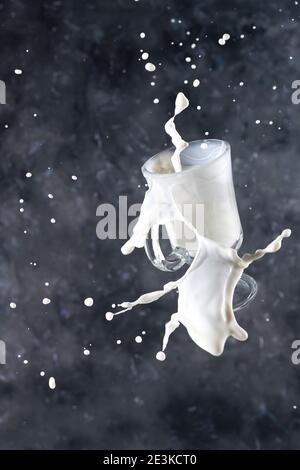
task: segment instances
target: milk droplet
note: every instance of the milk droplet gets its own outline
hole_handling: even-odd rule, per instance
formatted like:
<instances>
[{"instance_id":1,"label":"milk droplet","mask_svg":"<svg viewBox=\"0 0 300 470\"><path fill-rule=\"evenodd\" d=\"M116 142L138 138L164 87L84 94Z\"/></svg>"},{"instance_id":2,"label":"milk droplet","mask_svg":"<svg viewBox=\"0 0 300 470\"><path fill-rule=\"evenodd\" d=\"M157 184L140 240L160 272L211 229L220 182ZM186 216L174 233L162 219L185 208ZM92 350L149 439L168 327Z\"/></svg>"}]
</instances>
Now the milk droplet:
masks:
<instances>
[{"instance_id":1,"label":"milk droplet","mask_svg":"<svg viewBox=\"0 0 300 470\"><path fill-rule=\"evenodd\" d=\"M40 377L41 375L42 377L45 376L45 372L43 371L41 371L40 373Z\"/></svg>"},{"instance_id":2,"label":"milk droplet","mask_svg":"<svg viewBox=\"0 0 300 470\"><path fill-rule=\"evenodd\" d=\"M146 335L146 331L142 331L142 335Z\"/></svg>"},{"instance_id":3,"label":"milk droplet","mask_svg":"<svg viewBox=\"0 0 300 470\"><path fill-rule=\"evenodd\" d=\"M90 307L92 306L94 302L93 299L94 298L86 298L84 301L85 306Z\"/></svg>"},{"instance_id":4,"label":"milk droplet","mask_svg":"<svg viewBox=\"0 0 300 470\"><path fill-rule=\"evenodd\" d=\"M32 174L31 172L27 172L26 175L27 178L29 178L33 175Z\"/></svg>"},{"instance_id":5,"label":"milk droplet","mask_svg":"<svg viewBox=\"0 0 300 470\"><path fill-rule=\"evenodd\" d=\"M46 305L50 304L51 302L52 301L48 298L43 298L42 301L43 304Z\"/></svg>"},{"instance_id":6,"label":"milk droplet","mask_svg":"<svg viewBox=\"0 0 300 470\"><path fill-rule=\"evenodd\" d=\"M116 304L114 303L110 306L112 306L112 308L116 308Z\"/></svg>"},{"instance_id":7,"label":"milk droplet","mask_svg":"<svg viewBox=\"0 0 300 470\"><path fill-rule=\"evenodd\" d=\"M146 37L144 36L146 36L144 32L141 32L140 34L140 38L142 38L142 39Z\"/></svg>"},{"instance_id":8,"label":"milk droplet","mask_svg":"<svg viewBox=\"0 0 300 470\"><path fill-rule=\"evenodd\" d=\"M56 219L55 218L51 218L50 221L52 224L56 223Z\"/></svg>"},{"instance_id":9,"label":"milk droplet","mask_svg":"<svg viewBox=\"0 0 300 470\"><path fill-rule=\"evenodd\" d=\"M19 210L21 213L24 212L24 208L22 206Z\"/></svg>"},{"instance_id":10,"label":"milk droplet","mask_svg":"<svg viewBox=\"0 0 300 470\"><path fill-rule=\"evenodd\" d=\"M230 34L226 33L223 34L223 39L226 41L230 39Z\"/></svg>"},{"instance_id":11,"label":"milk droplet","mask_svg":"<svg viewBox=\"0 0 300 470\"><path fill-rule=\"evenodd\" d=\"M10 304L10 308L13 309L17 308L16 307L16 303L15 302L11 302Z\"/></svg>"},{"instance_id":12,"label":"milk droplet","mask_svg":"<svg viewBox=\"0 0 300 470\"><path fill-rule=\"evenodd\" d=\"M219 45L223 46L224 44L225 46L225 40L222 38L221 37L218 41Z\"/></svg>"},{"instance_id":13,"label":"milk droplet","mask_svg":"<svg viewBox=\"0 0 300 470\"><path fill-rule=\"evenodd\" d=\"M200 147L203 149L207 149L208 145L207 143L203 142L200 144Z\"/></svg>"},{"instance_id":14,"label":"milk droplet","mask_svg":"<svg viewBox=\"0 0 300 470\"><path fill-rule=\"evenodd\" d=\"M113 319L114 315L112 312L106 312L106 315L105 316L107 321L111 321Z\"/></svg>"},{"instance_id":15,"label":"milk droplet","mask_svg":"<svg viewBox=\"0 0 300 470\"><path fill-rule=\"evenodd\" d=\"M24 199L21 198L19 201L20 203L24 203Z\"/></svg>"},{"instance_id":16,"label":"milk droplet","mask_svg":"<svg viewBox=\"0 0 300 470\"><path fill-rule=\"evenodd\" d=\"M153 101L154 104L158 104L159 103L159 99L157 98L156 97Z\"/></svg>"},{"instance_id":17,"label":"milk droplet","mask_svg":"<svg viewBox=\"0 0 300 470\"><path fill-rule=\"evenodd\" d=\"M119 346L122 342L119 338L116 342Z\"/></svg>"},{"instance_id":18,"label":"milk droplet","mask_svg":"<svg viewBox=\"0 0 300 470\"><path fill-rule=\"evenodd\" d=\"M84 349L83 354L87 356L90 355L90 350L86 349Z\"/></svg>"},{"instance_id":19,"label":"milk droplet","mask_svg":"<svg viewBox=\"0 0 300 470\"><path fill-rule=\"evenodd\" d=\"M156 355L156 359L160 361L164 361L166 358L166 356L164 352L163 351L159 351Z\"/></svg>"},{"instance_id":20,"label":"milk droplet","mask_svg":"<svg viewBox=\"0 0 300 470\"><path fill-rule=\"evenodd\" d=\"M256 124L260 124L261 121L260 120L256 120L255 122Z\"/></svg>"},{"instance_id":21,"label":"milk droplet","mask_svg":"<svg viewBox=\"0 0 300 470\"><path fill-rule=\"evenodd\" d=\"M53 194L49 193L48 196L48 198L53 199L54 195L53 197Z\"/></svg>"},{"instance_id":22,"label":"milk droplet","mask_svg":"<svg viewBox=\"0 0 300 470\"><path fill-rule=\"evenodd\" d=\"M136 344L137 343L141 343L143 341L142 337L138 335L138 336L135 337Z\"/></svg>"},{"instance_id":23,"label":"milk droplet","mask_svg":"<svg viewBox=\"0 0 300 470\"><path fill-rule=\"evenodd\" d=\"M76 175L72 175L71 177L73 181L76 181L78 179Z\"/></svg>"},{"instance_id":24,"label":"milk droplet","mask_svg":"<svg viewBox=\"0 0 300 470\"><path fill-rule=\"evenodd\" d=\"M23 362L26 366L27 365L29 361L28 360L24 360Z\"/></svg>"},{"instance_id":25,"label":"milk droplet","mask_svg":"<svg viewBox=\"0 0 300 470\"><path fill-rule=\"evenodd\" d=\"M200 80L199 79L195 79L193 82L193 86L196 87L198 87L200 84Z\"/></svg>"},{"instance_id":26,"label":"milk droplet","mask_svg":"<svg viewBox=\"0 0 300 470\"><path fill-rule=\"evenodd\" d=\"M191 63L191 57L187 57L186 56L185 61L189 63L190 61Z\"/></svg>"},{"instance_id":27,"label":"milk droplet","mask_svg":"<svg viewBox=\"0 0 300 470\"><path fill-rule=\"evenodd\" d=\"M152 63L149 62L145 64L145 69L150 72L154 72L156 70L156 66Z\"/></svg>"},{"instance_id":28,"label":"milk droplet","mask_svg":"<svg viewBox=\"0 0 300 470\"><path fill-rule=\"evenodd\" d=\"M145 52L142 54L142 59L145 60L147 60L149 57L149 53Z\"/></svg>"},{"instance_id":29,"label":"milk droplet","mask_svg":"<svg viewBox=\"0 0 300 470\"><path fill-rule=\"evenodd\" d=\"M49 388L53 390L54 389L56 388L56 382L54 377L50 377L49 380Z\"/></svg>"},{"instance_id":30,"label":"milk droplet","mask_svg":"<svg viewBox=\"0 0 300 470\"><path fill-rule=\"evenodd\" d=\"M244 84L244 82L242 81L238 84L242 87Z\"/></svg>"},{"instance_id":31,"label":"milk droplet","mask_svg":"<svg viewBox=\"0 0 300 470\"><path fill-rule=\"evenodd\" d=\"M21 75L22 74L22 70L20 69L15 69L14 72L16 75Z\"/></svg>"}]
</instances>

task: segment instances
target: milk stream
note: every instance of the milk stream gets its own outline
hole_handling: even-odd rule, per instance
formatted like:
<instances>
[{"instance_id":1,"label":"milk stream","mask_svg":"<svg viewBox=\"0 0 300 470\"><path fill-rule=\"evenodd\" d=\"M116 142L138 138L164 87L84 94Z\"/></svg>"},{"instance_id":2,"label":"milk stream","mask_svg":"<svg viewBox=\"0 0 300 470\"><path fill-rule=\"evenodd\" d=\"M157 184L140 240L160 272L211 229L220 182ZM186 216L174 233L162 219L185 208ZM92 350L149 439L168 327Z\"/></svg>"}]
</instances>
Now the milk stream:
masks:
<instances>
[{"instance_id":1,"label":"milk stream","mask_svg":"<svg viewBox=\"0 0 300 470\"><path fill-rule=\"evenodd\" d=\"M183 111L189 106L189 101L183 93L179 92L176 98L175 103L175 108L173 117L165 123L165 130L167 134L171 137L173 145L175 146L175 150L173 156L171 157L171 161L173 165L175 172L179 172L183 170L182 169L180 158L180 154L188 145L188 143L184 141L176 129L175 122L175 117Z\"/></svg>"},{"instance_id":2,"label":"milk stream","mask_svg":"<svg viewBox=\"0 0 300 470\"><path fill-rule=\"evenodd\" d=\"M159 207L159 193L150 196L151 192L147 191L141 210L140 217L134 229L132 237L122 246L122 254L129 254L137 247L143 247L145 243L148 232L154 225L163 224L177 220L183 221L194 234L197 240L198 248L192 263L184 275L176 281L168 282L159 290L144 294L134 301L118 304L119 311L106 313L107 320L112 320L115 316L131 310L138 305L152 303L173 290L178 288L178 305L177 312L173 313L165 326L165 332L161 351L157 353L156 358L162 362L166 356L165 351L171 334L182 324L187 330L190 337L198 346L214 356L222 354L227 338L231 336L240 341L245 341L248 336L247 332L239 325L235 317L232 306L234 290L243 272L250 264L268 254L276 252L281 248L282 240L292 234L290 229L283 230L281 234L263 249L259 249L251 254L244 254L241 258L235 249L220 244L201 235L193 225L183 214L175 200L172 188L168 194L169 204ZM183 93L178 93L176 100L174 116L167 122L165 128L175 146L175 151L172 157L172 163L176 172L181 171L180 152L189 145L181 138L176 129L174 122L175 116L185 109L189 103ZM157 205L157 210L149 210L152 205Z\"/></svg>"}]
</instances>

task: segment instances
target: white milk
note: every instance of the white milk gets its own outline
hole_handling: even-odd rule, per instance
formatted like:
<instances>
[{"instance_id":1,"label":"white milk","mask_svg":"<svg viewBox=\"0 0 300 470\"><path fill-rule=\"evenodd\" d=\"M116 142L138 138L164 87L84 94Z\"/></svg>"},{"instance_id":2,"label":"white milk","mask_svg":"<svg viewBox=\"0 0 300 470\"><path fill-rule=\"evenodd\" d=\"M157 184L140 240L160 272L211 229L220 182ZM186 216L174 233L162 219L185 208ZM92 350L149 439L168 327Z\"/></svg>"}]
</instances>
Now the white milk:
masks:
<instances>
[{"instance_id":1,"label":"white milk","mask_svg":"<svg viewBox=\"0 0 300 470\"><path fill-rule=\"evenodd\" d=\"M158 204L164 205L169 203L171 190L176 204L187 220L191 222L200 234L227 247L238 247L241 241L242 229L237 207L232 177L230 145L222 140L208 140L191 142L181 153L182 172L170 172L172 165L171 161L172 151L167 150L149 159L142 168L143 174L147 181L149 188L149 193L146 197L152 200L144 217L153 218L149 211L158 212ZM194 233L185 225L181 222L169 222L166 227L172 247L178 247L187 249L192 257L197 253L198 243ZM161 200L157 200L157 194L161 194Z\"/></svg>"},{"instance_id":2,"label":"white milk","mask_svg":"<svg viewBox=\"0 0 300 470\"><path fill-rule=\"evenodd\" d=\"M188 218L183 214L178 200L182 201L186 194L190 199L194 193L189 187L197 186L191 170L182 165L182 171L177 173L180 183L170 184L165 178L173 177L172 173L167 173L171 168L167 160L162 160L161 165L164 172L151 180L151 186L144 199L139 220L135 227L132 237L122 247L123 254L128 254L136 247L143 247L148 233L153 226L178 220L185 224L195 236L197 244L196 254L190 267L180 279L165 284L162 289L142 295L136 301L119 304L122 309L115 313L106 312L106 320L112 320L114 316L130 310L136 305L152 303L174 289L178 289L178 305L177 312L171 315L170 321L166 324L162 350L157 353L157 360L165 360L165 350L171 333L181 324L185 326L191 338L199 347L216 356L220 355L223 351L226 340L230 335L241 341L247 340L247 332L237 323L232 306L234 290L244 270L254 261L280 249L283 238L290 236L291 232L288 228L265 248L240 257L235 249L230 247L238 237L239 221L234 219L232 207L228 205L222 205L222 195L233 190L226 177L222 177L224 171L220 158L216 156L205 168L204 182L210 182L210 175L216 175L217 197L204 185L201 195L211 211L219 209L215 206L221 205L219 217L214 224L209 224L209 232L203 236ZM229 165L228 158L223 158L222 164ZM181 139L175 139L179 146L183 145ZM174 165L178 170L179 166L176 156ZM220 172L215 170L214 166L220 166ZM213 235L216 240L210 239ZM222 156L227 154L222 151Z\"/></svg>"}]
</instances>

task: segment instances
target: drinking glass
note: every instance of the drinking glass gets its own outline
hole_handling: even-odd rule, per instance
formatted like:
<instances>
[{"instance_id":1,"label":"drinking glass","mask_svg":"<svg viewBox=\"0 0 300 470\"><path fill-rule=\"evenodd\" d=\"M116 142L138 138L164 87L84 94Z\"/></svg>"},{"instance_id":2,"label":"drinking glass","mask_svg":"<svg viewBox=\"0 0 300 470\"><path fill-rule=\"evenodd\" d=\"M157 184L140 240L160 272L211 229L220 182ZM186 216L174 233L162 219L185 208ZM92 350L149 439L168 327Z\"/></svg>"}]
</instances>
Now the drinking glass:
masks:
<instances>
[{"instance_id":1,"label":"drinking glass","mask_svg":"<svg viewBox=\"0 0 300 470\"><path fill-rule=\"evenodd\" d=\"M172 194L175 203L184 216L197 230L200 234L226 247L230 247L238 250L243 240L243 233L236 200L232 176L231 153L230 145L225 141L214 139L207 139L190 142L188 147L181 153L182 172L176 172L172 169L171 158L175 148L166 149L151 158L142 166L142 172L147 181L150 190L155 187L155 192L163 195L162 200ZM181 268L186 264L190 265L197 251L198 244L194 232L181 220L171 220L160 226L156 224L152 226L145 246L146 254L153 265L157 268L164 271L175 271ZM244 307L252 300L257 291L256 281L247 274L243 274L235 290L233 305L235 311Z\"/></svg>"}]
</instances>

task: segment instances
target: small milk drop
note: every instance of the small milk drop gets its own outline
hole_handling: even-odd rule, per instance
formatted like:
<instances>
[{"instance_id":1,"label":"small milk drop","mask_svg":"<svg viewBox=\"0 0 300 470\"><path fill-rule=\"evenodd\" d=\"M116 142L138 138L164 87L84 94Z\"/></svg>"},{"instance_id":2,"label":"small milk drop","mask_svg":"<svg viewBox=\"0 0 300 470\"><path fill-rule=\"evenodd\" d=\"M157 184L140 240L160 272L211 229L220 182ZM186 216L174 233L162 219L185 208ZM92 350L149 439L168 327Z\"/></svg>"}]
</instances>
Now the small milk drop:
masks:
<instances>
[{"instance_id":1,"label":"small milk drop","mask_svg":"<svg viewBox=\"0 0 300 470\"><path fill-rule=\"evenodd\" d=\"M15 69L14 72L16 75L21 75L22 74L22 70L20 69Z\"/></svg>"},{"instance_id":2,"label":"small milk drop","mask_svg":"<svg viewBox=\"0 0 300 470\"><path fill-rule=\"evenodd\" d=\"M92 298L86 298L84 301L84 305L88 307L91 307L92 306L94 302Z\"/></svg>"},{"instance_id":3,"label":"small milk drop","mask_svg":"<svg viewBox=\"0 0 300 470\"><path fill-rule=\"evenodd\" d=\"M78 179L77 176L73 175L71 177L73 181L76 181Z\"/></svg>"},{"instance_id":4,"label":"small milk drop","mask_svg":"<svg viewBox=\"0 0 300 470\"><path fill-rule=\"evenodd\" d=\"M49 380L49 388L53 390L54 389L56 388L56 382L54 377L50 377Z\"/></svg>"},{"instance_id":5,"label":"small milk drop","mask_svg":"<svg viewBox=\"0 0 300 470\"><path fill-rule=\"evenodd\" d=\"M142 38L142 39L146 37L144 36L146 36L144 32L141 32L140 34L140 38Z\"/></svg>"},{"instance_id":6,"label":"small milk drop","mask_svg":"<svg viewBox=\"0 0 300 470\"><path fill-rule=\"evenodd\" d=\"M198 87L200 84L200 80L199 79L195 79L193 82L193 86L196 87Z\"/></svg>"},{"instance_id":7,"label":"small milk drop","mask_svg":"<svg viewBox=\"0 0 300 470\"><path fill-rule=\"evenodd\" d=\"M48 196L48 198L53 199L54 195L53 197L53 194L49 193Z\"/></svg>"},{"instance_id":8,"label":"small milk drop","mask_svg":"<svg viewBox=\"0 0 300 470\"><path fill-rule=\"evenodd\" d=\"M230 39L230 35L228 33L224 33L223 35L223 39L226 41Z\"/></svg>"},{"instance_id":9,"label":"small milk drop","mask_svg":"<svg viewBox=\"0 0 300 470\"><path fill-rule=\"evenodd\" d=\"M164 352L163 351L159 351L156 355L156 359L160 361L164 361L166 358L166 356Z\"/></svg>"},{"instance_id":10,"label":"small milk drop","mask_svg":"<svg viewBox=\"0 0 300 470\"><path fill-rule=\"evenodd\" d=\"M50 221L52 224L56 223L56 219L55 218L51 218Z\"/></svg>"},{"instance_id":11,"label":"small milk drop","mask_svg":"<svg viewBox=\"0 0 300 470\"><path fill-rule=\"evenodd\" d=\"M107 321L111 321L113 319L114 315L112 312L106 312L106 315L105 316Z\"/></svg>"},{"instance_id":12,"label":"small milk drop","mask_svg":"<svg viewBox=\"0 0 300 470\"><path fill-rule=\"evenodd\" d=\"M187 57L186 56L185 61L189 63L190 61L191 63L191 57Z\"/></svg>"},{"instance_id":13,"label":"small milk drop","mask_svg":"<svg viewBox=\"0 0 300 470\"><path fill-rule=\"evenodd\" d=\"M42 301L43 304L46 305L50 304L51 302L52 301L48 298L43 298Z\"/></svg>"},{"instance_id":14,"label":"small milk drop","mask_svg":"<svg viewBox=\"0 0 300 470\"><path fill-rule=\"evenodd\" d=\"M45 376L45 372L43 371L41 371L40 373L40 377L41 375L42 377Z\"/></svg>"},{"instance_id":15,"label":"small milk drop","mask_svg":"<svg viewBox=\"0 0 300 470\"><path fill-rule=\"evenodd\" d=\"M137 343L141 343L143 341L142 337L138 335L138 336L135 337L136 344Z\"/></svg>"},{"instance_id":16,"label":"small milk drop","mask_svg":"<svg viewBox=\"0 0 300 470\"><path fill-rule=\"evenodd\" d=\"M32 174L31 172L27 172L26 175L27 178L29 178L33 175Z\"/></svg>"},{"instance_id":17,"label":"small milk drop","mask_svg":"<svg viewBox=\"0 0 300 470\"><path fill-rule=\"evenodd\" d=\"M142 59L145 60L147 60L149 57L149 53L145 52L142 54Z\"/></svg>"},{"instance_id":18,"label":"small milk drop","mask_svg":"<svg viewBox=\"0 0 300 470\"><path fill-rule=\"evenodd\" d=\"M153 64L149 62L145 64L145 69L150 72L154 72L156 70L156 66Z\"/></svg>"},{"instance_id":19,"label":"small milk drop","mask_svg":"<svg viewBox=\"0 0 300 470\"><path fill-rule=\"evenodd\" d=\"M90 355L90 350L86 349L84 349L83 354L87 356Z\"/></svg>"},{"instance_id":20,"label":"small milk drop","mask_svg":"<svg viewBox=\"0 0 300 470\"><path fill-rule=\"evenodd\" d=\"M13 309L17 308L16 307L16 303L15 302L11 302L10 304L10 308Z\"/></svg>"},{"instance_id":21,"label":"small milk drop","mask_svg":"<svg viewBox=\"0 0 300 470\"><path fill-rule=\"evenodd\" d=\"M159 99L157 98L156 97L153 101L154 104L158 104L159 103Z\"/></svg>"},{"instance_id":22,"label":"small milk drop","mask_svg":"<svg viewBox=\"0 0 300 470\"><path fill-rule=\"evenodd\" d=\"M122 342L119 338L116 342L119 346Z\"/></svg>"},{"instance_id":23,"label":"small milk drop","mask_svg":"<svg viewBox=\"0 0 300 470\"><path fill-rule=\"evenodd\" d=\"M224 44L225 46L225 40L222 38L221 37L218 41L219 45L223 46Z\"/></svg>"}]
</instances>

